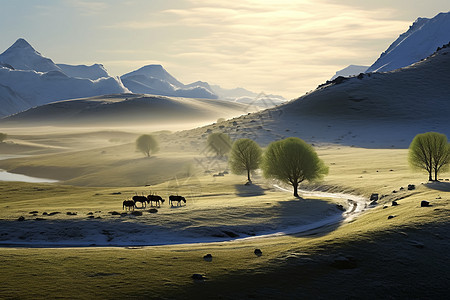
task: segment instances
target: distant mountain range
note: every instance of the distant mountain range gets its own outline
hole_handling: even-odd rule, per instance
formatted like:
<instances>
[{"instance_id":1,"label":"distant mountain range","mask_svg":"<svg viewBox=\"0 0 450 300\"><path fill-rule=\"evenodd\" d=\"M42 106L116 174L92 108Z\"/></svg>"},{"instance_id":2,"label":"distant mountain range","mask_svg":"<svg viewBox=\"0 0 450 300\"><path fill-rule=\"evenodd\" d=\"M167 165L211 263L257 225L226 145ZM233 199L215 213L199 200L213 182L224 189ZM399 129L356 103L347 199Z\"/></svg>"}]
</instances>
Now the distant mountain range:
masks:
<instances>
[{"instance_id":1,"label":"distant mountain range","mask_svg":"<svg viewBox=\"0 0 450 300\"><path fill-rule=\"evenodd\" d=\"M28 42L23 39L18 39L13 45L0 55L0 117L16 113L27 109L54 101L106 94L121 93L130 92L123 85L119 79L109 76L101 65L94 65L90 67L84 66L79 66L57 65L50 59L43 56L32 47ZM88 77L95 78L94 74L102 74L106 76L93 80ZM79 76L72 76L76 73Z\"/></svg>"},{"instance_id":2,"label":"distant mountain range","mask_svg":"<svg viewBox=\"0 0 450 300\"><path fill-rule=\"evenodd\" d=\"M350 76L355 76L361 73L378 72L385 72L408 66L414 63L426 58L435 52L437 48L450 42L450 12L445 13L440 13L432 18L419 18L412 24L408 30L400 35L380 56L370 67L359 66L351 65L337 72L331 79L332 80L339 76L349 77Z\"/></svg>"},{"instance_id":3,"label":"distant mountain range","mask_svg":"<svg viewBox=\"0 0 450 300\"><path fill-rule=\"evenodd\" d=\"M117 78L110 76L102 64L95 64L91 66L79 65L57 64L37 51L25 39L19 39L0 56L0 117L10 115L34 107L56 101L111 94L133 93L158 95L174 97L193 98L219 99L242 103L247 103L264 108L272 107L285 101L284 97L273 95L264 95L264 99L271 101L262 101L258 94L241 88L229 90L216 86L212 87L206 82L199 81L185 85L172 76L160 65L148 65Z\"/></svg>"}]
</instances>

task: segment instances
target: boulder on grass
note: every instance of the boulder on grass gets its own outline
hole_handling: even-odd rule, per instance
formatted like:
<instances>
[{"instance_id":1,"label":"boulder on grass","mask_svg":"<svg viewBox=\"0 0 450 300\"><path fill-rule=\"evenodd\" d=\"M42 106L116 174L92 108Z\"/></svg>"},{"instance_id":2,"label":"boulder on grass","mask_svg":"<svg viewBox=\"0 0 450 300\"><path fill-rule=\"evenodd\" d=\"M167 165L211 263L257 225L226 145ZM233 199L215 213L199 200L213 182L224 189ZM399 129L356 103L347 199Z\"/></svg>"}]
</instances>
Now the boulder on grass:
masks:
<instances>
[{"instance_id":1,"label":"boulder on grass","mask_svg":"<svg viewBox=\"0 0 450 300\"><path fill-rule=\"evenodd\" d=\"M191 278L196 281L202 281L206 280L206 279L205 275L196 273L192 275Z\"/></svg>"},{"instance_id":2,"label":"boulder on grass","mask_svg":"<svg viewBox=\"0 0 450 300\"><path fill-rule=\"evenodd\" d=\"M430 207L431 206L429 201L423 200L421 202L421 207Z\"/></svg>"},{"instance_id":3,"label":"boulder on grass","mask_svg":"<svg viewBox=\"0 0 450 300\"><path fill-rule=\"evenodd\" d=\"M415 185L413 184L409 184L408 186L408 190L415 190Z\"/></svg>"},{"instance_id":4,"label":"boulder on grass","mask_svg":"<svg viewBox=\"0 0 450 300\"><path fill-rule=\"evenodd\" d=\"M211 262L212 260L212 255L211 254L207 254L203 256L203 259L206 261Z\"/></svg>"},{"instance_id":5,"label":"boulder on grass","mask_svg":"<svg viewBox=\"0 0 450 300\"><path fill-rule=\"evenodd\" d=\"M398 206L398 204L396 200L392 201L392 206Z\"/></svg>"},{"instance_id":6,"label":"boulder on grass","mask_svg":"<svg viewBox=\"0 0 450 300\"><path fill-rule=\"evenodd\" d=\"M379 194L377 193L373 193L372 195L371 193L370 200L371 201L377 201L379 198Z\"/></svg>"},{"instance_id":7,"label":"boulder on grass","mask_svg":"<svg viewBox=\"0 0 450 300\"><path fill-rule=\"evenodd\" d=\"M261 256L262 255L262 251L260 249L256 249L255 248L254 253L256 256Z\"/></svg>"}]
</instances>

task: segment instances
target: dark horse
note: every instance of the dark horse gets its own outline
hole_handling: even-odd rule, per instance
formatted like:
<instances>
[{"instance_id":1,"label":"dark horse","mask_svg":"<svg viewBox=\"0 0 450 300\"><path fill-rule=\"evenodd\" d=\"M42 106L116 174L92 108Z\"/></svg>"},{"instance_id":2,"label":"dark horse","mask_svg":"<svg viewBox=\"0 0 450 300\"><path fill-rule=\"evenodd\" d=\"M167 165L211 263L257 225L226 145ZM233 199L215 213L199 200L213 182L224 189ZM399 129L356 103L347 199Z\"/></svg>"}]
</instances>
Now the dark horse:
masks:
<instances>
[{"instance_id":1,"label":"dark horse","mask_svg":"<svg viewBox=\"0 0 450 300\"><path fill-rule=\"evenodd\" d=\"M125 209L125 211L128 207L128 210L131 210L132 207L134 211L135 205L135 201L131 200L126 200L124 201L123 202L123 209Z\"/></svg>"},{"instance_id":2,"label":"dark horse","mask_svg":"<svg viewBox=\"0 0 450 300\"><path fill-rule=\"evenodd\" d=\"M169 195L169 204L173 205L173 202L177 202L177 207L178 205L182 206L181 205L182 200L185 204L186 203L186 199L182 196L175 195L171 195L170 197Z\"/></svg>"},{"instance_id":3,"label":"dark horse","mask_svg":"<svg viewBox=\"0 0 450 300\"><path fill-rule=\"evenodd\" d=\"M141 204L141 208L146 207L146 205L148 201L147 197L143 196L141 196L135 195L137 196L133 196L133 198L132 198L135 204L138 202L142 203Z\"/></svg>"},{"instance_id":4,"label":"dark horse","mask_svg":"<svg viewBox=\"0 0 450 300\"><path fill-rule=\"evenodd\" d=\"M147 202L149 202L151 206L153 206L153 202L156 202L156 205L160 206L161 205L160 202L163 203L166 201L160 196L158 195L148 195L147 198Z\"/></svg>"}]
</instances>

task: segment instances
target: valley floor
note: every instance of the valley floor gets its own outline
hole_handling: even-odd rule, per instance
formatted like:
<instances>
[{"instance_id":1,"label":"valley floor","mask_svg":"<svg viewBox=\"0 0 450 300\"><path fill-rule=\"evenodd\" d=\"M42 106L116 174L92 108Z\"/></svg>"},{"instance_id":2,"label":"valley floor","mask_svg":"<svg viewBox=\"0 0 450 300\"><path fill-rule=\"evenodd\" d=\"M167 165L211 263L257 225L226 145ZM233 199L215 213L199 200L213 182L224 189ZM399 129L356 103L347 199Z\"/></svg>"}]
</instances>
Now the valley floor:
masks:
<instances>
[{"instance_id":1,"label":"valley floor","mask_svg":"<svg viewBox=\"0 0 450 300\"><path fill-rule=\"evenodd\" d=\"M305 190L315 190L316 194L303 193L303 199L298 200L258 174L254 174L254 185L245 187L245 177L228 174L216 176L226 169L226 161L212 160L204 151L204 138L178 135L176 141L169 132L160 132L161 153L147 159L134 151L134 140L139 133L101 131L99 132L35 134L15 133L6 145L0 146L1 153L28 155L0 161L0 168L12 172L58 180L58 184L38 183L0 182L0 242L6 247L0 248L0 299L69 298L73 299L100 298L148 298L291 299L295 298L372 299L441 299L448 294L450 250L450 191L449 174L444 174L441 183L427 183L425 174L410 172L406 160L407 149L367 149L334 145L319 145L317 152L330 168L330 173L322 183L302 185ZM335 193L361 195L367 203L371 192L382 196L378 203L355 218L333 222L307 232L272 235L261 238L250 238L255 235L279 232L342 215L336 204L341 204L350 212L354 207L352 201L334 198ZM143 216L123 215L122 202L136 194L159 193L165 198L172 193L185 195L188 201L185 206L173 207L163 204L156 213L150 213L149 208L136 210ZM419 207L422 200L430 201L431 207ZM415 184L416 190L406 190L407 184ZM171 245L143 246L159 244L151 241L161 241ZM69 244L90 247L55 247ZM193 279L193 274L201 274L204 278L199 280ZM261 249L263 255L255 255L254 249ZM27 248L27 246L47 246L43 248ZM318 191L333 193L318 195ZM203 258L210 253L213 258Z\"/></svg>"}]
</instances>

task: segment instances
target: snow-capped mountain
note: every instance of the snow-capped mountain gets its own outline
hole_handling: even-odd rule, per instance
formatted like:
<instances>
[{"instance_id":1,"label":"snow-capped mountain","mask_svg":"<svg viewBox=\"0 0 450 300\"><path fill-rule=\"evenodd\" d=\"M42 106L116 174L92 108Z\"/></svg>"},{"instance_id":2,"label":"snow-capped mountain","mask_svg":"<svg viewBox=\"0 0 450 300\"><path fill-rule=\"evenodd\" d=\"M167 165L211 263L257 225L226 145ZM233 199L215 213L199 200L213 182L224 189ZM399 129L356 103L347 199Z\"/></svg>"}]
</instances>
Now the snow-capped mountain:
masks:
<instances>
[{"instance_id":1,"label":"snow-capped mountain","mask_svg":"<svg viewBox=\"0 0 450 300\"><path fill-rule=\"evenodd\" d=\"M450 42L450 12L445 13L441 13L430 19L426 18L418 18L410 27L407 31L399 36L378 59L374 64L367 69L367 72L384 72L393 70L410 65L427 57L433 53L439 47Z\"/></svg>"},{"instance_id":2,"label":"snow-capped mountain","mask_svg":"<svg viewBox=\"0 0 450 300\"><path fill-rule=\"evenodd\" d=\"M16 42L0 55L0 62L5 63L11 65L14 69L23 70L33 70L39 72L58 71L62 70L50 59L43 56L32 47L25 39L19 38Z\"/></svg>"},{"instance_id":3,"label":"snow-capped mountain","mask_svg":"<svg viewBox=\"0 0 450 300\"><path fill-rule=\"evenodd\" d=\"M336 72L335 75L329 80L333 80L336 78L340 76L347 77L359 75L360 73L364 73L367 71L368 67L369 66L351 65L350 65L345 68Z\"/></svg>"},{"instance_id":4,"label":"snow-capped mountain","mask_svg":"<svg viewBox=\"0 0 450 300\"><path fill-rule=\"evenodd\" d=\"M160 65L148 65L139 69L123 75L120 77L123 83L132 93L142 93L160 95L193 98L198 98L217 99L218 97L209 88L208 90L209 85L202 82L198 82L187 85L183 84L171 75Z\"/></svg>"},{"instance_id":5,"label":"snow-capped mountain","mask_svg":"<svg viewBox=\"0 0 450 300\"><path fill-rule=\"evenodd\" d=\"M94 80L105 77L111 77L106 70L102 64L94 64L90 66L84 65L76 65L60 64L56 65L61 69L63 73L70 77L83 78Z\"/></svg>"},{"instance_id":6,"label":"snow-capped mountain","mask_svg":"<svg viewBox=\"0 0 450 300\"><path fill-rule=\"evenodd\" d=\"M18 39L13 45L0 55L0 117L18 112L29 108L35 106L60 100L108 94L129 92L118 79L109 76L101 65L94 65L90 67L84 66L75 66L63 65L59 66L50 59L45 57L35 50L28 42L23 39ZM101 75L100 79L92 80L86 77L94 78Z\"/></svg>"}]
</instances>

